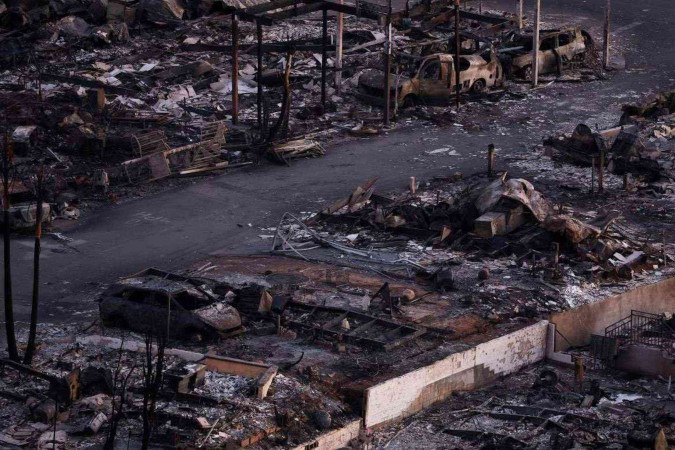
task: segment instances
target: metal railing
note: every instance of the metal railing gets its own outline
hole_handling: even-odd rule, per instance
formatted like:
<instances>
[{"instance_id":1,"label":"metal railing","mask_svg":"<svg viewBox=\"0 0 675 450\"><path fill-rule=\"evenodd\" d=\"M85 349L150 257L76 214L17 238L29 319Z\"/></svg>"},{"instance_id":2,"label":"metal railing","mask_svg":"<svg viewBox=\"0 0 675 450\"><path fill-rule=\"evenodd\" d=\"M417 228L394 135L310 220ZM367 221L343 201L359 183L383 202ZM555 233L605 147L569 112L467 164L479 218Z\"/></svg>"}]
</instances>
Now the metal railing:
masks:
<instances>
[{"instance_id":1,"label":"metal railing","mask_svg":"<svg viewBox=\"0 0 675 450\"><path fill-rule=\"evenodd\" d=\"M605 336L609 338L615 338L620 344L641 344L649 346L658 347L670 351L675 340L675 332L669 326L666 321L665 316L633 310L629 316L605 328Z\"/></svg>"}]
</instances>

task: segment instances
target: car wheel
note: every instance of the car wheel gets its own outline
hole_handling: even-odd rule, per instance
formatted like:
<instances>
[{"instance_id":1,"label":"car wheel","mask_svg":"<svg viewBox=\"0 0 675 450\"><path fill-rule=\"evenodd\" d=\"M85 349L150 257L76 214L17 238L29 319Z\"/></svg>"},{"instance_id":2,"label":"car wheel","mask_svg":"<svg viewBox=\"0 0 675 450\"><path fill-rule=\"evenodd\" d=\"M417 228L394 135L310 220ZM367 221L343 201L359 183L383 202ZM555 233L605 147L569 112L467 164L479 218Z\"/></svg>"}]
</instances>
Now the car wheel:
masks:
<instances>
[{"instance_id":1,"label":"car wheel","mask_svg":"<svg viewBox=\"0 0 675 450\"><path fill-rule=\"evenodd\" d=\"M486 84L484 80L480 79L475 81L472 87L472 91L475 93L481 93L485 91L486 89Z\"/></svg>"}]
</instances>

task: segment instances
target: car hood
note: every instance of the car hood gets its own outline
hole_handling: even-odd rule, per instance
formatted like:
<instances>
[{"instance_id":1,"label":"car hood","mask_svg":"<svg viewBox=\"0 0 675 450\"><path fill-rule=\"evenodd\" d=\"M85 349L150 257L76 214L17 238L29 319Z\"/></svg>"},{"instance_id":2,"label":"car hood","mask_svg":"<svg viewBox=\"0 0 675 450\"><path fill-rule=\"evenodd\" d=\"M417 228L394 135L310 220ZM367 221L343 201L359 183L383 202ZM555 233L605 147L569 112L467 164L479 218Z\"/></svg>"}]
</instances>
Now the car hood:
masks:
<instances>
[{"instance_id":1,"label":"car hood","mask_svg":"<svg viewBox=\"0 0 675 450\"><path fill-rule=\"evenodd\" d=\"M219 302L196 310L194 312L199 318L219 331L228 331L241 327L241 318L237 310L233 307L224 302Z\"/></svg>"}]
</instances>

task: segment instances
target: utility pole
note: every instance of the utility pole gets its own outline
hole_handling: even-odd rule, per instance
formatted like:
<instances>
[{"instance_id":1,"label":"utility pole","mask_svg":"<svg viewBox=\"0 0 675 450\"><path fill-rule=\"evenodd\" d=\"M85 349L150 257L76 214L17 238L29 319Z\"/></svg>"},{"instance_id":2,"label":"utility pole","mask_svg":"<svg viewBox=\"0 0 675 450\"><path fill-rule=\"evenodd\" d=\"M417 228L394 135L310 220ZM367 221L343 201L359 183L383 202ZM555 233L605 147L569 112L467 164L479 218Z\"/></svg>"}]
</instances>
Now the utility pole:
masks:
<instances>
[{"instance_id":1,"label":"utility pole","mask_svg":"<svg viewBox=\"0 0 675 450\"><path fill-rule=\"evenodd\" d=\"M454 65L455 73L456 95L456 111L459 112L460 104L460 93L461 89L460 80L460 35L459 31L460 15L460 0L455 0L455 45Z\"/></svg>"},{"instance_id":2,"label":"utility pole","mask_svg":"<svg viewBox=\"0 0 675 450\"><path fill-rule=\"evenodd\" d=\"M603 58L603 66L606 70L609 65L609 60L610 38L610 20L611 4L611 0L607 0L606 3L605 19L604 28L604 35Z\"/></svg>"},{"instance_id":3,"label":"utility pole","mask_svg":"<svg viewBox=\"0 0 675 450\"><path fill-rule=\"evenodd\" d=\"M524 0L517 0L519 1L518 12L518 24L519 30L523 30L523 12Z\"/></svg>"},{"instance_id":4,"label":"utility pole","mask_svg":"<svg viewBox=\"0 0 675 450\"><path fill-rule=\"evenodd\" d=\"M534 87L538 86L539 65L539 47L540 43L539 39L540 35L540 5L541 0L535 0L536 5L535 8L535 21L533 37L533 49L532 47L533 54L532 61L533 59L531 74L532 72L532 86Z\"/></svg>"},{"instance_id":5,"label":"utility pole","mask_svg":"<svg viewBox=\"0 0 675 450\"><path fill-rule=\"evenodd\" d=\"M336 60L335 85L338 96L341 94L342 69L343 49L343 37L344 17L344 13L340 12L337 14L336 39ZM340 0L339 3L340 5L344 4L344 0Z\"/></svg>"},{"instance_id":6,"label":"utility pole","mask_svg":"<svg viewBox=\"0 0 675 450\"><path fill-rule=\"evenodd\" d=\"M238 19L236 13L232 13L232 20L231 32L232 36L232 74L231 78L232 84L232 89L231 93L232 97L232 124L238 124L238 72L239 68L238 53Z\"/></svg>"},{"instance_id":7,"label":"utility pole","mask_svg":"<svg viewBox=\"0 0 675 450\"><path fill-rule=\"evenodd\" d=\"M385 61L384 76L384 111L383 122L384 126L390 126L390 74L391 70L392 34L391 24L392 0L388 0L388 9L386 18L385 29L386 36L385 43L385 53L384 57Z\"/></svg>"}]
</instances>

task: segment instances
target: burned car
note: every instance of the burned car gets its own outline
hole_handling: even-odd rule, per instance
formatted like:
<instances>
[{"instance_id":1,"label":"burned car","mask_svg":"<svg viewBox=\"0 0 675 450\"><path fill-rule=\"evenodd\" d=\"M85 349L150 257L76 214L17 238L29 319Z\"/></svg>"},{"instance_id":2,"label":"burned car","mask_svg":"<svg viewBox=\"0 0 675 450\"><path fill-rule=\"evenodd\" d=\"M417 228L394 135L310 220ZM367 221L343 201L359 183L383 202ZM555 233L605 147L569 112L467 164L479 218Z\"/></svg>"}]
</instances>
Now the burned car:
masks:
<instances>
[{"instance_id":1,"label":"burned car","mask_svg":"<svg viewBox=\"0 0 675 450\"><path fill-rule=\"evenodd\" d=\"M198 341L233 335L242 331L241 317L236 309L213 293L207 281L171 274L155 269L149 269L141 273L121 280L103 292L99 302L99 310L101 319L104 324L128 329L140 333L150 333L164 335L168 329L169 338L182 338Z\"/></svg>"},{"instance_id":2,"label":"burned car","mask_svg":"<svg viewBox=\"0 0 675 450\"><path fill-rule=\"evenodd\" d=\"M409 76L390 74L390 85L392 93L398 104L405 107L420 104L441 105L449 103L456 93L454 56L450 54L439 53L420 58L415 58L414 64L410 64ZM492 48L479 54L460 55L459 59L460 77L460 92L482 93L491 88L498 87L503 84L503 72L501 63ZM367 102L373 104L382 105L384 94L384 76L382 71L372 69L363 73L359 79L359 88L358 97Z\"/></svg>"},{"instance_id":3,"label":"burned car","mask_svg":"<svg viewBox=\"0 0 675 450\"><path fill-rule=\"evenodd\" d=\"M586 32L577 27L573 28L554 30L542 30L540 34L539 55L539 74L559 72L566 68L575 64L582 64L588 52L592 49L593 43L591 36ZM510 57L510 74L526 79L531 79L533 68L533 54L532 49L533 37L531 32L524 32L514 31L506 36L502 43L501 55Z\"/></svg>"}]
</instances>

